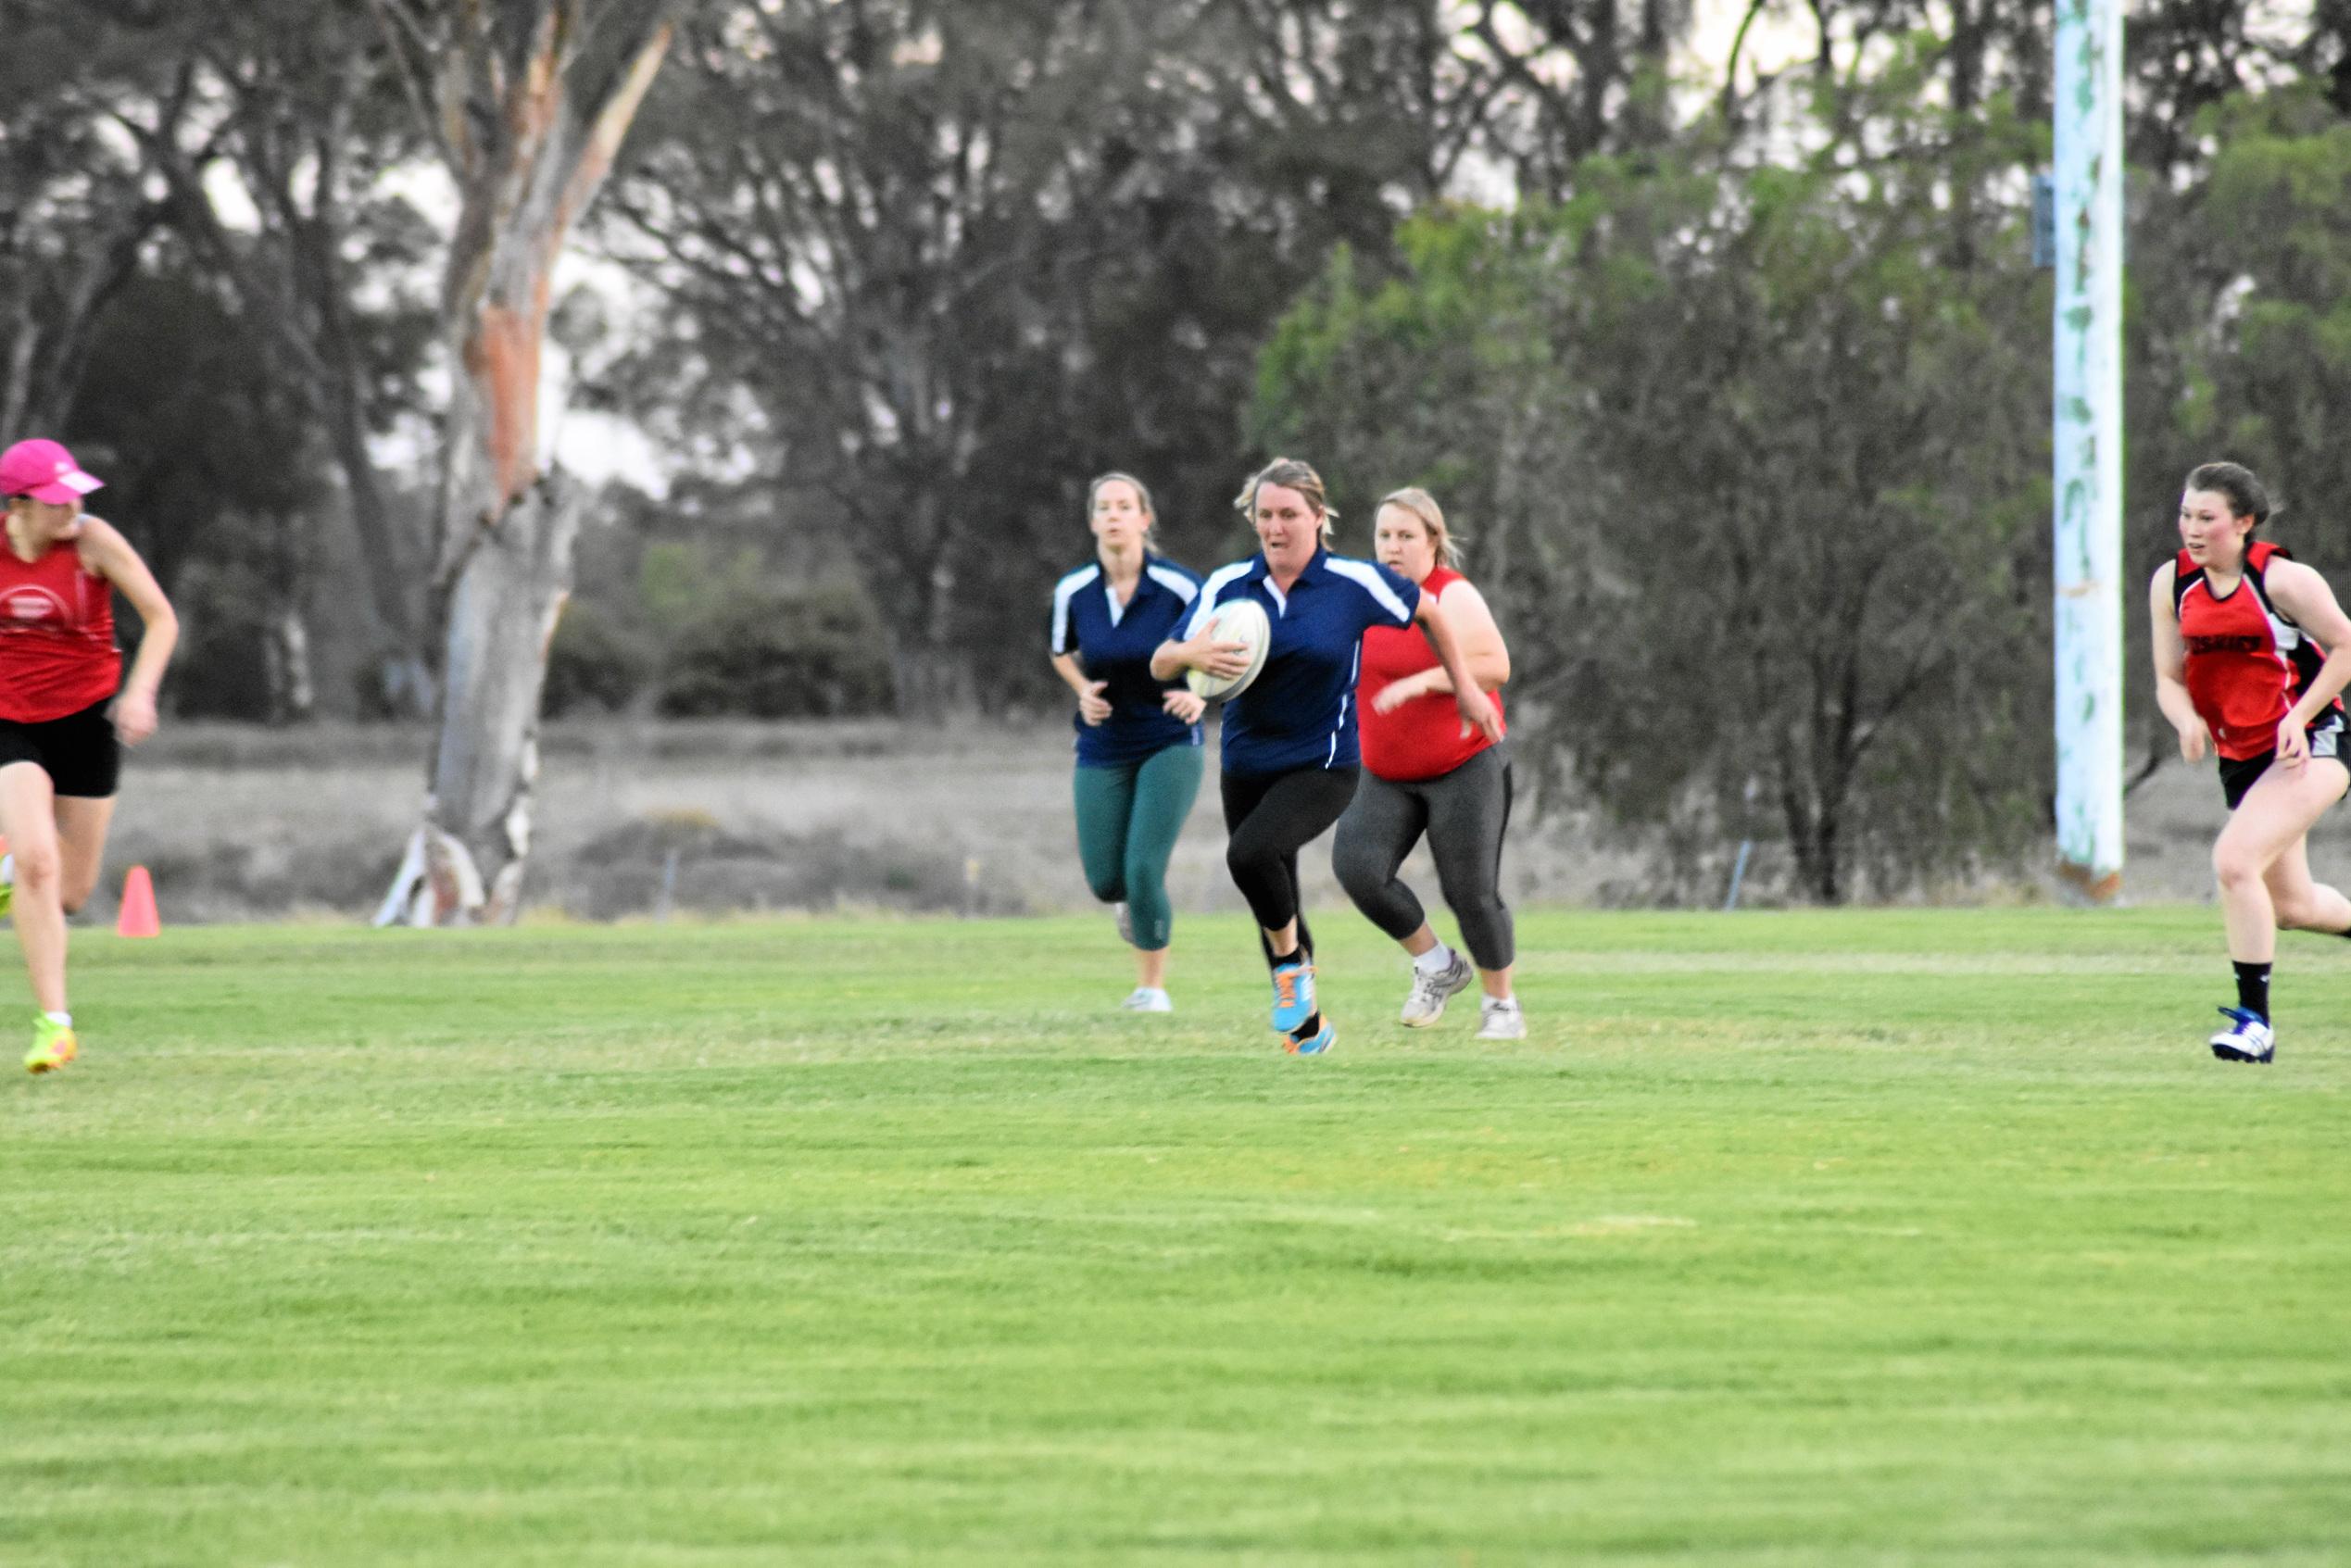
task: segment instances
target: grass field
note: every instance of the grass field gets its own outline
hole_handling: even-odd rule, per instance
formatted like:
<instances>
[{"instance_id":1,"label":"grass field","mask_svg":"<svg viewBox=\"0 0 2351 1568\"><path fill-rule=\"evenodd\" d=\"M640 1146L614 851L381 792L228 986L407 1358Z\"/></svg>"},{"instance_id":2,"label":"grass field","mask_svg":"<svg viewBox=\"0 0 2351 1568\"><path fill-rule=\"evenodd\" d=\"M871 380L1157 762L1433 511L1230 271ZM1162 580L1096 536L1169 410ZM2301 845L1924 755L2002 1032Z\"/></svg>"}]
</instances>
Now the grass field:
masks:
<instances>
[{"instance_id":1,"label":"grass field","mask_svg":"<svg viewBox=\"0 0 2351 1568\"><path fill-rule=\"evenodd\" d=\"M1396 1028L1398 960L1352 918L1325 919L1324 993L1343 1031L1332 1058L1298 1061L1272 1048L1250 938L1229 915L1179 930L1174 1018L1116 1014L1128 976L1106 921L772 923L434 934L217 928L77 947L82 1063L0 1089L0 1563L45 1564L1980 1563L2345 1563L2351 1548L2351 944L2288 940L2278 986L2280 1065L2225 1068L2203 1051L2227 975L2210 910L1531 915L1522 922L1525 1044L1474 1046L1466 1007L1431 1035Z\"/></svg>"}]
</instances>

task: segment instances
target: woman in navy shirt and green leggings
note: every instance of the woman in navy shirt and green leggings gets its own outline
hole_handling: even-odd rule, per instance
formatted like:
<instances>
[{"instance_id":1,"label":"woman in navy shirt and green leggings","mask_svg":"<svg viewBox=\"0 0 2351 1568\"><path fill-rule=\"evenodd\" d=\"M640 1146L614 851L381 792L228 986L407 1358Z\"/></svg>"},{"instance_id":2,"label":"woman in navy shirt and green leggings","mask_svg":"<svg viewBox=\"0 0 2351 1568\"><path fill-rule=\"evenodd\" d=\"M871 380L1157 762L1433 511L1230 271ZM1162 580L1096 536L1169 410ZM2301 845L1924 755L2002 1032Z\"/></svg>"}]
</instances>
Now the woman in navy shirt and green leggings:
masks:
<instances>
[{"instance_id":1,"label":"woman in navy shirt and green leggings","mask_svg":"<svg viewBox=\"0 0 2351 1568\"><path fill-rule=\"evenodd\" d=\"M1167 679L1191 667L1226 677L1247 667L1239 645L1211 640L1205 631L1211 608L1232 599L1252 597L1267 611L1272 634L1264 666L1245 691L1226 702L1221 733L1223 804L1229 833L1227 865L1257 921L1273 979L1272 1024L1294 1054L1317 1054L1335 1043L1336 1032L1316 1003L1312 938L1300 910L1298 851L1339 820L1352 797L1360 763L1353 697L1364 634L1370 627L1420 625L1453 682L1456 707L1467 726L1493 740L1501 734L1492 705L1472 677L1435 597L1388 567L1330 553L1326 545L1332 519L1321 477L1306 463L1279 458L1250 480L1238 502L1261 541L1259 554L1220 569L1205 582L1183 632L1151 656L1150 673Z\"/></svg>"},{"instance_id":2,"label":"woman in navy shirt and green leggings","mask_svg":"<svg viewBox=\"0 0 2351 1568\"><path fill-rule=\"evenodd\" d=\"M1136 952L1138 980L1123 1007L1142 1013L1172 1010L1164 976L1173 922L1165 873L1177 836L1195 799L1203 771L1200 719L1204 704L1180 682L1156 676L1150 667L1153 651L1182 622L1200 589L1197 575L1148 551L1147 539L1154 516L1146 487L1127 473L1111 472L1091 482L1087 508L1098 559L1061 579L1053 594L1050 645L1052 667L1077 696L1075 805L1082 864L1096 897L1121 905L1121 931Z\"/></svg>"}]
</instances>

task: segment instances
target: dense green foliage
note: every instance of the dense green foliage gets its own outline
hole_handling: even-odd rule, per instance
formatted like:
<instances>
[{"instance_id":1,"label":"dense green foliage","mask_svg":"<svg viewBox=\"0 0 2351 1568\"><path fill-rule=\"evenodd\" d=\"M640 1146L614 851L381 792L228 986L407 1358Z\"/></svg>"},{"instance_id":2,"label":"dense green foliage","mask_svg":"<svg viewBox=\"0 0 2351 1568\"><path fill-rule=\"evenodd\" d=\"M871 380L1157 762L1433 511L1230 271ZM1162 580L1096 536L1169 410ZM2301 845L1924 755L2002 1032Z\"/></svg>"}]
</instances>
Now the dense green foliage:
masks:
<instances>
[{"instance_id":1,"label":"dense green foliage","mask_svg":"<svg viewBox=\"0 0 2351 1568\"><path fill-rule=\"evenodd\" d=\"M1505 1047L1392 1025L1401 968L1366 927L1330 922L1322 956L1339 1052L1302 1062L1271 1049L1258 960L1237 920L1194 920L1178 932L1173 1018L1118 1015L1127 969L1106 922L836 922L426 935L211 930L78 948L86 1058L64 1075L0 1085L0 1556L16 1568L105 1563L1617 1563L2048 1565L2339 1562L2351 1498L2351 1390L2342 1355L2351 1033L2327 1000L2351 972L2342 943L2292 947L2278 982L2282 1060L2266 1072L2214 1064L2200 1041L2227 974L2209 912L1528 917L1520 974L1534 1035Z\"/></svg>"},{"instance_id":2,"label":"dense green foliage","mask_svg":"<svg viewBox=\"0 0 2351 1568\"><path fill-rule=\"evenodd\" d=\"M1525 672L1513 690L1549 717L1530 736L1625 819L1663 828L1683 878L1718 887L1723 871L1694 847L1754 837L1784 844L1786 873L1803 894L1834 901L1856 883L1880 894L1994 859L2030 830L2045 773L2043 617L2047 288L2028 267L2016 213L1988 201L1953 208L1950 182L1981 183L2032 157L2032 137L1996 111L1976 116L1968 157L1940 156L1950 117L1914 108L1925 71L1914 63L1859 107L1890 152L1857 169L1823 122L1809 158L1754 168L1730 144L1587 163L1561 206L1429 213L1402 232L1402 270L1371 281L1345 256L1276 337L1262 364L1255 424L1266 445L1334 453L1392 483L1424 482L1452 503ZM1954 267L1954 250L2009 260Z\"/></svg>"},{"instance_id":3,"label":"dense green foliage","mask_svg":"<svg viewBox=\"0 0 2351 1568\"><path fill-rule=\"evenodd\" d=\"M853 586L836 583L765 592L720 603L685 632L675 647L657 702L660 712L681 718L737 713L764 718L820 718L862 716L888 710L892 697L888 666L874 655L883 643L882 629L870 600Z\"/></svg>"},{"instance_id":4,"label":"dense green foliage","mask_svg":"<svg viewBox=\"0 0 2351 1568\"><path fill-rule=\"evenodd\" d=\"M1424 483L1451 506L1514 643L1528 747L1656 840L1672 887L1718 888L1731 845L1761 841L1760 875L1821 901L1963 880L2029 844L2046 820L2049 754L2046 556L2049 290L2028 259L2028 176L2046 157L2045 132L2026 117L2037 79L1989 77L1981 18L1962 7L1880 36L1848 74L1781 84L1634 155L1584 159L1559 204L1427 209L1401 229L1392 258L1341 252L1281 325L1263 356L1250 433L1259 445L1322 456L1359 508L1392 485ZM2351 479L2330 428L2351 367L2343 323L2351 120L2314 83L2232 95L2204 81L2141 84L2136 144L2164 165L2139 175L2131 262L2130 579L2119 587L2140 628L2144 575L2169 550L2177 478L2194 462L2225 455L2254 463L2292 493L2334 496ZM2283 530L2323 570L2339 569L2340 531ZM2144 703L2151 755L2168 755L2171 735Z\"/></svg>"}]
</instances>

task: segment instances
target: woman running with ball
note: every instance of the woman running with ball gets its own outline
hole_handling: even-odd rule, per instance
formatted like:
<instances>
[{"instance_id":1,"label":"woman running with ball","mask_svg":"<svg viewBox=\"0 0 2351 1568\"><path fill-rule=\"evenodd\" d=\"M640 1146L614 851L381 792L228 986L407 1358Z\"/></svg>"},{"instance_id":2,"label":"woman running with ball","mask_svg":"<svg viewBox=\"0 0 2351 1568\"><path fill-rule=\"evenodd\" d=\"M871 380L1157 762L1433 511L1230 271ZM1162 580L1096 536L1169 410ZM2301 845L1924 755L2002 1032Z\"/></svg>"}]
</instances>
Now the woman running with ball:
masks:
<instances>
[{"instance_id":1,"label":"woman running with ball","mask_svg":"<svg viewBox=\"0 0 2351 1568\"><path fill-rule=\"evenodd\" d=\"M1490 739L1500 738L1500 725L1434 596L1386 566L1331 554L1326 546L1333 517L1320 476L1306 463L1279 458L1251 478L1237 502L1259 538L1260 553L1221 569L1207 579L1181 637L1163 644L1151 657L1152 674L1166 679L1191 668L1222 679L1242 674L1249 663L1241 645L1212 640L1207 628L1213 608L1233 599L1253 598L1266 613L1272 630L1264 665L1253 681L1225 703L1221 732L1223 807L1230 835L1226 864L1256 919L1273 983L1272 1025L1291 1053L1318 1054L1335 1044L1336 1029L1317 1005L1312 936L1300 909L1299 850L1338 821L1353 795L1360 765L1353 694L1364 633L1373 626L1421 627L1452 680L1461 721Z\"/></svg>"},{"instance_id":2,"label":"woman running with ball","mask_svg":"<svg viewBox=\"0 0 2351 1568\"><path fill-rule=\"evenodd\" d=\"M1173 1010L1164 980L1174 917L1166 887L1167 865L1203 775L1200 719L1205 704L1180 681L1158 677L1150 668L1152 653L1186 617L1201 587L1197 576L1147 549L1154 512L1145 486L1131 475L1111 471L1090 482L1087 510L1097 559L1060 579L1053 595L1050 646L1052 668L1076 696L1074 799L1082 866L1094 896L1120 907L1122 934L1135 951L1138 984L1122 1005L1129 1011L1163 1013Z\"/></svg>"},{"instance_id":3,"label":"woman running with ball","mask_svg":"<svg viewBox=\"0 0 2351 1568\"><path fill-rule=\"evenodd\" d=\"M95 887L117 790L120 745L135 745L155 731L158 684L177 637L177 619L152 574L124 536L106 522L82 514L82 497L102 486L55 441L29 440L0 452L0 495L6 498L6 550L0 553L0 831L12 851L13 884L0 884L0 909L11 906L37 1009L26 1068L36 1074L65 1066L78 1052L66 990L66 916L78 910ZM112 595L118 588L138 611L145 632L127 681L114 639Z\"/></svg>"},{"instance_id":4,"label":"woman running with ball","mask_svg":"<svg viewBox=\"0 0 2351 1568\"><path fill-rule=\"evenodd\" d=\"M2316 821L2351 787L2345 757L2345 714L2339 695L2351 680L2351 624L2323 577L2254 533L2272 512L2261 482L2239 464L2216 461L2188 474L2178 517L2182 549L2154 574L2150 600L2158 705L2177 731L2182 758L2194 762L2215 750L2231 819L2214 846L2213 859L2238 993L2237 1007L2220 1009L2231 1022L2209 1040L2213 1055L2226 1060L2267 1063L2275 1054L2269 990L2277 932L2281 927L2351 935L2351 899L2311 877L2306 836Z\"/></svg>"}]
</instances>

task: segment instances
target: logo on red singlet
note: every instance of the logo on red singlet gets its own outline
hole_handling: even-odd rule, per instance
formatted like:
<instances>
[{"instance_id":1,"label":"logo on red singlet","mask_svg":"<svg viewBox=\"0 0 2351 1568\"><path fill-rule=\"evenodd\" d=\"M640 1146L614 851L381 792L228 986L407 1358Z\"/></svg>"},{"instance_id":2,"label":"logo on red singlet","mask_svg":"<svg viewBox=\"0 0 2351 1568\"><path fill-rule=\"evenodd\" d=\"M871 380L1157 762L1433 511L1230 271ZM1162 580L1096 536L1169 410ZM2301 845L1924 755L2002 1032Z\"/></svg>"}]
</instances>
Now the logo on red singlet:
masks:
<instances>
[{"instance_id":1,"label":"logo on red singlet","mask_svg":"<svg viewBox=\"0 0 2351 1568\"><path fill-rule=\"evenodd\" d=\"M0 594L0 632L41 630L71 624L71 617L68 608L58 596L47 589L33 585L21 585Z\"/></svg>"},{"instance_id":2,"label":"logo on red singlet","mask_svg":"<svg viewBox=\"0 0 2351 1568\"><path fill-rule=\"evenodd\" d=\"M2193 654L2232 653L2262 653L2269 650L2269 639L2261 633L2228 633L2230 634L2191 635L2185 639L2188 651Z\"/></svg>"}]
</instances>

